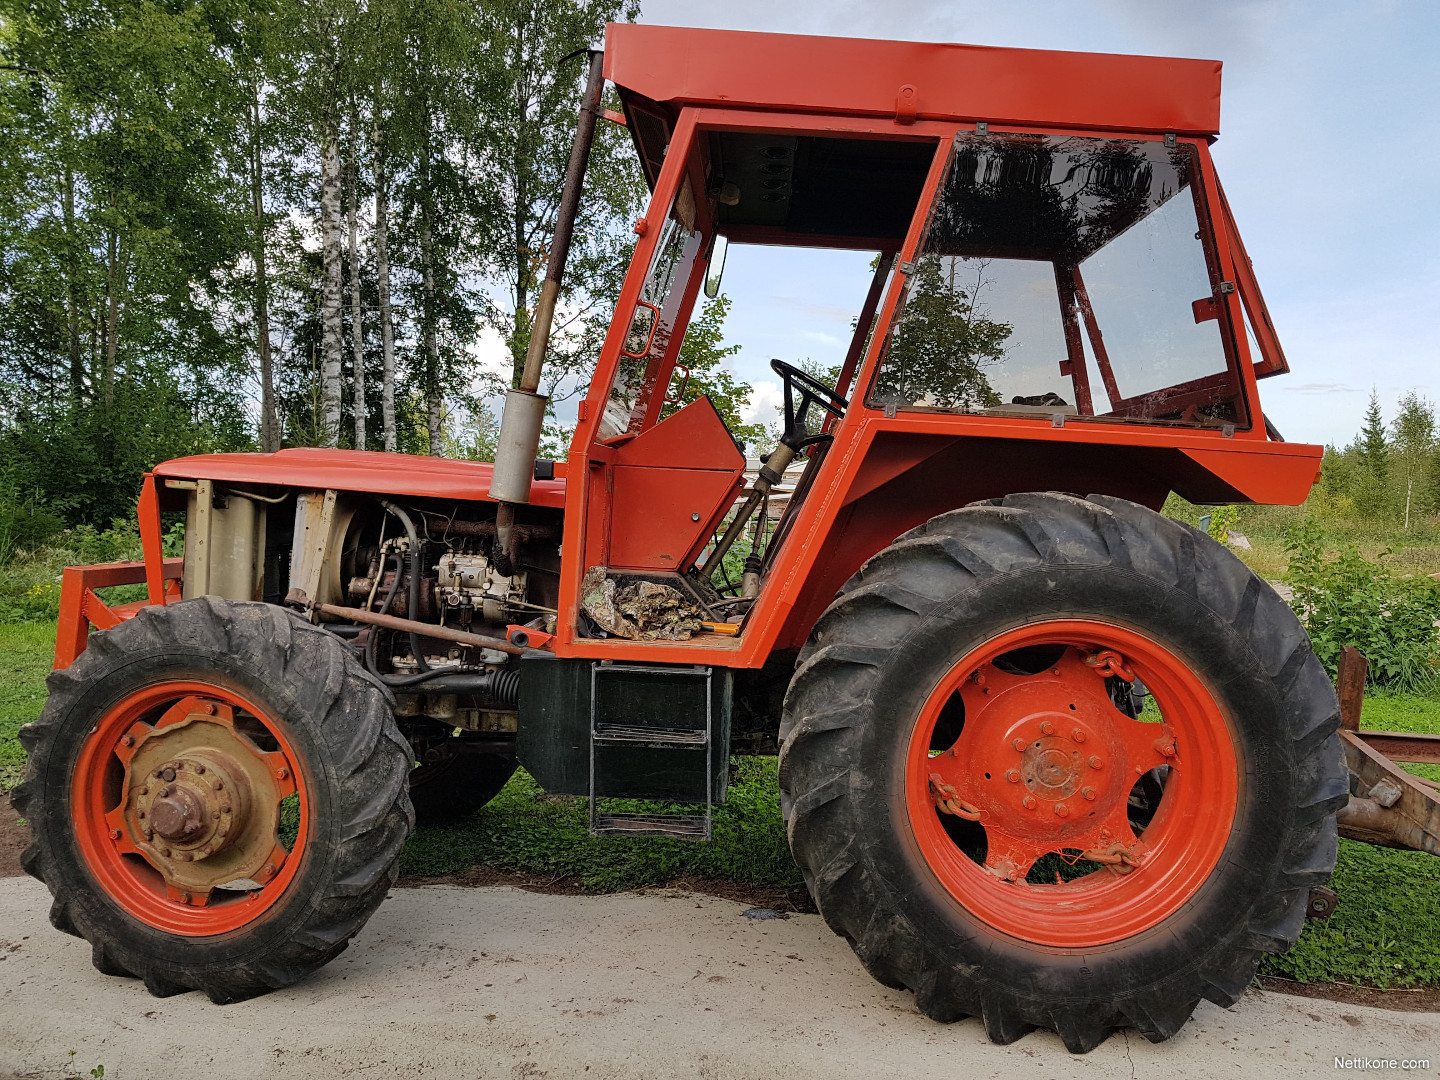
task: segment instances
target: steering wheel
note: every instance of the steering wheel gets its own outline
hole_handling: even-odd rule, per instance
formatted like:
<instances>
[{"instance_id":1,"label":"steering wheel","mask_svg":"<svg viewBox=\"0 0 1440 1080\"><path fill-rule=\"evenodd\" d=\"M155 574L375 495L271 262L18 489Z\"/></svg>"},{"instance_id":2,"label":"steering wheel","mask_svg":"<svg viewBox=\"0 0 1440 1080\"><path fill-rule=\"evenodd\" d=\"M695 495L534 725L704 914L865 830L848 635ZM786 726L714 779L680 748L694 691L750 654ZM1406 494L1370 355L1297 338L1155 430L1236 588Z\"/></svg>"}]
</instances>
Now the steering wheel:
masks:
<instances>
[{"instance_id":1,"label":"steering wheel","mask_svg":"<svg viewBox=\"0 0 1440 1080\"><path fill-rule=\"evenodd\" d=\"M825 432L810 434L806 423L807 415L812 404L838 418L843 416L849 403L846 398L794 365L773 358L770 367L783 380L784 432L780 441L796 452L808 446L830 440L832 436ZM798 391L798 406L795 400Z\"/></svg>"}]
</instances>

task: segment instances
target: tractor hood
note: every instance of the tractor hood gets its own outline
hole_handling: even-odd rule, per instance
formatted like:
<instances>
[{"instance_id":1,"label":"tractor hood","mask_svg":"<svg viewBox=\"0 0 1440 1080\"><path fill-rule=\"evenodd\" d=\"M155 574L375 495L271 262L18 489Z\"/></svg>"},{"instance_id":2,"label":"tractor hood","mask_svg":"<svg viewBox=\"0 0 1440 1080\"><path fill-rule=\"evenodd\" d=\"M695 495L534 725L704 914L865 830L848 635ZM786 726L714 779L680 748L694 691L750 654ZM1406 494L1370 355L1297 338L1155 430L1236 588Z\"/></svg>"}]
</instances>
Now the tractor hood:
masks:
<instances>
[{"instance_id":1,"label":"tractor hood","mask_svg":"<svg viewBox=\"0 0 1440 1080\"><path fill-rule=\"evenodd\" d=\"M429 498L490 501L488 493L493 466L488 462L377 452L294 447L271 454L235 453L200 455L174 459L157 465L152 473L159 478L216 480L231 483L270 484L312 489L330 489ZM565 498L564 463L554 463L556 479L533 482L531 505L563 509Z\"/></svg>"}]
</instances>

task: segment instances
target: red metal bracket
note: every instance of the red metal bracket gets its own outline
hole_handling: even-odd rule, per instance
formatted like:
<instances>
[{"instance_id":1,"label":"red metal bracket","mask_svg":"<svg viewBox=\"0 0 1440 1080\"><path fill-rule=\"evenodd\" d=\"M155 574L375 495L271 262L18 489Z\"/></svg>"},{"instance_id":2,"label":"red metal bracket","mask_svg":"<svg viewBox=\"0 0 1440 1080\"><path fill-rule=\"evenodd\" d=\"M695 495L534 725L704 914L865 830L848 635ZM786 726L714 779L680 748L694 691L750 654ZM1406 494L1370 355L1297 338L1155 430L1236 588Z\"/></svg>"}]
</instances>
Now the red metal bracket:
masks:
<instances>
[{"instance_id":1,"label":"red metal bracket","mask_svg":"<svg viewBox=\"0 0 1440 1080\"><path fill-rule=\"evenodd\" d=\"M181 597L180 580L183 575L183 558L159 559L158 534L155 548L158 585L151 577L151 559L69 567L63 569L54 663L55 670L67 668L86 648L91 625L100 630L111 629L148 606L178 601ZM113 606L105 602L95 590L110 587L142 583L150 584L151 599ZM142 498L142 533L145 528ZM147 556L152 549L147 542Z\"/></svg>"}]
</instances>

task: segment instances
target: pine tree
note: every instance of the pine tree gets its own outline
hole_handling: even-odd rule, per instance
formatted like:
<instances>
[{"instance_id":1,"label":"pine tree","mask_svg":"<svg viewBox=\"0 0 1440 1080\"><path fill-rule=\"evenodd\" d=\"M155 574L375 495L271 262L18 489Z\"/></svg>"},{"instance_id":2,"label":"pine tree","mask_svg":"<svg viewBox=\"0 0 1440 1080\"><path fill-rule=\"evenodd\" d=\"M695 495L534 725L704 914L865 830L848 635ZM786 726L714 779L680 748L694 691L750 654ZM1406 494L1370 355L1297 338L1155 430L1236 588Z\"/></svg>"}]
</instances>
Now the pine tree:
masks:
<instances>
[{"instance_id":1,"label":"pine tree","mask_svg":"<svg viewBox=\"0 0 1440 1080\"><path fill-rule=\"evenodd\" d=\"M1373 388L1365 415L1365 421L1357 441L1358 455L1361 467L1355 498L1357 508L1368 517L1382 513L1388 502L1388 482L1390 467L1391 447L1389 443L1377 392Z\"/></svg>"}]
</instances>

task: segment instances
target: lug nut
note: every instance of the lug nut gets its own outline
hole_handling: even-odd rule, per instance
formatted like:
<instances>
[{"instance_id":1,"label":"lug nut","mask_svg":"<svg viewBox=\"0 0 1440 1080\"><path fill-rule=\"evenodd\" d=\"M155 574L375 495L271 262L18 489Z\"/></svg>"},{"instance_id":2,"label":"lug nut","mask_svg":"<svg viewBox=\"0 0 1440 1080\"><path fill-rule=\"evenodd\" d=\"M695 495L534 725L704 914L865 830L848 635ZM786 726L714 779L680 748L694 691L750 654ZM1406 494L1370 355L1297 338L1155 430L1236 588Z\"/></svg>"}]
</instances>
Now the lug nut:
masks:
<instances>
[{"instance_id":1,"label":"lug nut","mask_svg":"<svg viewBox=\"0 0 1440 1080\"><path fill-rule=\"evenodd\" d=\"M275 774L277 779L284 780L289 777L289 770L285 767L281 767L277 769Z\"/></svg>"},{"instance_id":2,"label":"lug nut","mask_svg":"<svg viewBox=\"0 0 1440 1080\"><path fill-rule=\"evenodd\" d=\"M203 702L200 707L200 711L205 714L210 715L214 714L215 710L214 704L209 702Z\"/></svg>"},{"instance_id":3,"label":"lug nut","mask_svg":"<svg viewBox=\"0 0 1440 1080\"><path fill-rule=\"evenodd\" d=\"M1056 815L1063 818L1069 816L1069 809L1067 805L1063 803L1059 803L1054 806L1054 811Z\"/></svg>"},{"instance_id":4,"label":"lug nut","mask_svg":"<svg viewBox=\"0 0 1440 1080\"><path fill-rule=\"evenodd\" d=\"M1054 734L1054 725L1049 720L1041 721L1040 730L1043 735L1049 736Z\"/></svg>"},{"instance_id":5,"label":"lug nut","mask_svg":"<svg viewBox=\"0 0 1440 1080\"><path fill-rule=\"evenodd\" d=\"M161 770L157 768L150 773L151 777L157 779L161 778L162 774Z\"/></svg>"},{"instance_id":6,"label":"lug nut","mask_svg":"<svg viewBox=\"0 0 1440 1080\"><path fill-rule=\"evenodd\" d=\"M187 905L191 903L192 897L189 892L181 892L179 898L180 902Z\"/></svg>"},{"instance_id":7,"label":"lug nut","mask_svg":"<svg viewBox=\"0 0 1440 1080\"><path fill-rule=\"evenodd\" d=\"M175 780L176 772L174 768L167 767L162 772L162 777L167 783Z\"/></svg>"},{"instance_id":8,"label":"lug nut","mask_svg":"<svg viewBox=\"0 0 1440 1080\"><path fill-rule=\"evenodd\" d=\"M276 866L272 863L267 863L262 867L261 874L267 879L275 874L277 870Z\"/></svg>"},{"instance_id":9,"label":"lug nut","mask_svg":"<svg viewBox=\"0 0 1440 1080\"><path fill-rule=\"evenodd\" d=\"M1014 750L1023 753L1027 745L1025 739L1016 737L1011 744Z\"/></svg>"},{"instance_id":10,"label":"lug nut","mask_svg":"<svg viewBox=\"0 0 1440 1080\"><path fill-rule=\"evenodd\" d=\"M122 834L121 830L117 828L113 828L109 830L110 839L114 840L118 840L121 838Z\"/></svg>"},{"instance_id":11,"label":"lug nut","mask_svg":"<svg viewBox=\"0 0 1440 1080\"><path fill-rule=\"evenodd\" d=\"M196 775L202 775L207 771L203 764L196 762L193 767Z\"/></svg>"},{"instance_id":12,"label":"lug nut","mask_svg":"<svg viewBox=\"0 0 1440 1080\"><path fill-rule=\"evenodd\" d=\"M1088 801L1095 801L1097 794L1094 788L1087 786L1082 789L1081 793L1084 799Z\"/></svg>"},{"instance_id":13,"label":"lug nut","mask_svg":"<svg viewBox=\"0 0 1440 1080\"><path fill-rule=\"evenodd\" d=\"M144 838L148 841L153 840L154 834L154 830L151 828L146 828L144 831Z\"/></svg>"},{"instance_id":14,"label":"lug nut","mask_svg":"<svg viewBox=\"0 0 1440 1080\"><path fill-rule=\"evenodd\" d=\"M1006 772L1006 780L1011 783L1017 783L1020 779L1020 774L1018 770L1014 769L1011 769Z\"/></svg>"},{"instance_id":15,"label":"lug nut","mask_svg":"<svg viewBox=\"0 0 1440 1080\"><path fill-rule=\"evenodd\" d=\"M218 792L223 790L223 783L220 779L216 779L213 783L213 789Z\"/></svg>"},{"instance_id":16,"label":"lug nut","mask_svg":"<svg viewBox=\"0 0 1440 1080\"><path fill-rule=\"evenodd\" d=\"M1072 733L1071 737L1073 742L1080 743L1085 742L1087 737L1084 731L1079 728L1075 728Z\"/></svg>"},{"instance_id":17,"label":"lug nut","mask_svg":"<svg viewBox=\"0 0 1440 1080\"><path fill-rule=\"evenodd\" d=\"M1022 805L1027 809L1033 809L1037 806L1037 801L1033 795L1026 795L1022 800Z\"/></svg>"},{"instance_id":18,"label":"lug nut","mask_svg":"<svg viewBox=\"0 0 1440 1080\"><path fill-rule=\"evenodd\" d=\"M133 746L135 741L133 736L127 733L121 739L121 744L127 747Z\"/></svg>"},{"instance_id":19,"label":"lug nut","mask_svg":"<svg viewBox=\"0 0 1440 1080\"><path fill-rule=\"evenodd\" d=\"M1104 762L1098 755L1091 755L1088 760L1088 764L1092 769L1099 770L1103 768Z\"/></svg>"}]
</instances>

